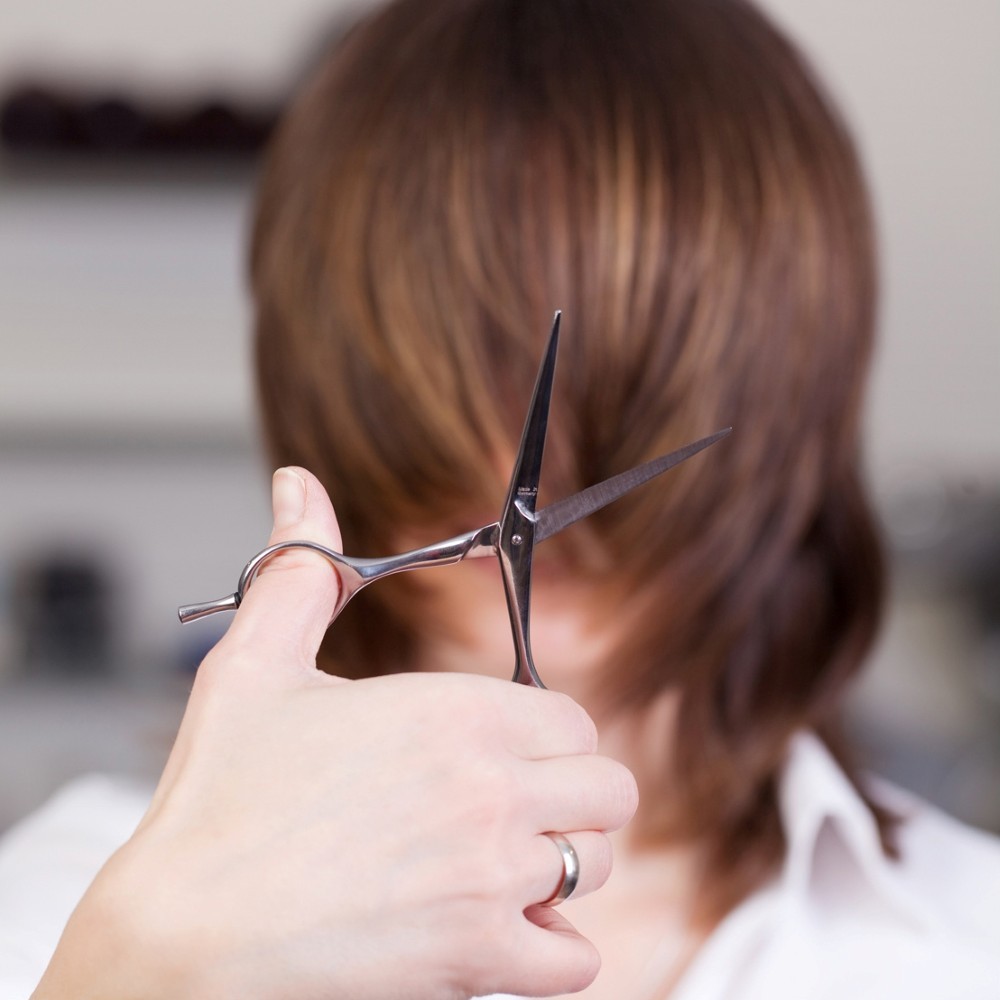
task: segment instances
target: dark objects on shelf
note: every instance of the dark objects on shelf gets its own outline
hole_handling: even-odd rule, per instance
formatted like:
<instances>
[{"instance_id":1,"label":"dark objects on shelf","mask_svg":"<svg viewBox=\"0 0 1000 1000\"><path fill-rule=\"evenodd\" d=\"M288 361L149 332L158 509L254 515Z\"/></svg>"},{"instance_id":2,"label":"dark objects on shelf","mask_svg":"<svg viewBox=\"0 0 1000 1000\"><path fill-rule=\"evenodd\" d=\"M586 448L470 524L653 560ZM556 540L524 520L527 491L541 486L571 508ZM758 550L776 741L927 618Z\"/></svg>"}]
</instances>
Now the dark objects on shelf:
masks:
<instances>
[{"instance_id":1,"label":"dark objects on shelf","mask_svg":"<svg viewBox=\"0 0 1000 1000\"><path fill-rule=\"evenodd\" d=\"M135 155L253 158L264 145L277 118L277 108L244 107L222 97L209 97L183 105L159 104L115 91L79 92L42 85L26 84L12 88L0 100L0 142L6 153L59 156L66 155L111 159Z\"/></svg>"}]
</instances>

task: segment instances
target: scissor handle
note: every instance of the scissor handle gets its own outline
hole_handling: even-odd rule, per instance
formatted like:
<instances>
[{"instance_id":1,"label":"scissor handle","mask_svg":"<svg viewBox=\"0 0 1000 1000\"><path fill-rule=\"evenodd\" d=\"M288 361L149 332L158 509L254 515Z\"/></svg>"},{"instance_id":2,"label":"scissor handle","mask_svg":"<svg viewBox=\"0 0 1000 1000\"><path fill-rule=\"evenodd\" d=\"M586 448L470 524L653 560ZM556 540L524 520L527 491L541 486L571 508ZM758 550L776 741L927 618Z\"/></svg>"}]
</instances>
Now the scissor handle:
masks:
<instances>
[{"instance_id":1,"label":"scissor handle","mask_svg":"<svg viewBox=\"0 0 1000 1000\"><path fill-rule=\"evenodd\" d=\"M295 540L271 545L257 553L244 567L240 575L236 590L232 595L215 601L183 606L178 609L178 617L183 624L226 610L236 610L241 604L248 590L265 564L280 552L292 549L303 549L315 552L325 558L337 568L341 586L331 620L335 619L349 600L367 582L357 566L363 560L355 560L315 542L303 540Z\"/></svg>"},{"instance_id":2,"label":"scissor handle","mask_svg":"<svg viewBox=\"0 0 1000 1000\"><path fill-rule=\"evenodd\" d=\"M515 502L500 527L498 552L515 650L515 667L512 681L528 686L546 689L535 668L530 645L530 590L534 524L533 512Z\"/></svg>"},{"instance_id":3,"label":"scissor handle","mask_svg":"<svg viewBox=\"0 0 1000 1000\"><path fill-rule=\"evenodd\" d=\"M246 565L241 572L236 591L230 596L215 601L182 606L177 611L182 624L223 611L237 609L265 563L281 552L290 549L304 549L321 555L336 567L340 581L340 590L331 619L331 624L350 600L360 589L385 576L410 570L453 564L467 557L475 557L493 553L497 527L495 523L447 540L387 558L375 559L350 557L315 542L304 540L294 540L274 544L260 551Z\"/></svg>"}]
</instances>

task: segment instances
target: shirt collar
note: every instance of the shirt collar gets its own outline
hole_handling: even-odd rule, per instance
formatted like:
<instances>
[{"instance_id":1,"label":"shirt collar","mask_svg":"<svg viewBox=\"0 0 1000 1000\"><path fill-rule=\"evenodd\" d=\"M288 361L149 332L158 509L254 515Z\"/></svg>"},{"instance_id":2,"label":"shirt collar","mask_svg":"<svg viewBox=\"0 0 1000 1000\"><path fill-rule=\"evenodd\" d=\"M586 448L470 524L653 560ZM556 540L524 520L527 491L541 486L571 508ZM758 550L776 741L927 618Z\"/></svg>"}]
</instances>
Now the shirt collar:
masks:
<instances>
[{"instance_id":1,"label":"shirt collar","mask_svg":"<svg viewBox=\"0 0 1000 1000\"><path fill-rule=\"evenodd\" d=\"M819 903L825 912L835 908L839 897L849 898L849 905L856 909L863 898L871 908L888 909L908 923L924 927L936 924L935 916L906 888L893 861L884 854L875 818L821 740L812 733L800 732L792 739L779 787L779 807L788 848L780 880L782 895L791 907L806 904L811 910Z\"/></svg>"}]
</instances>

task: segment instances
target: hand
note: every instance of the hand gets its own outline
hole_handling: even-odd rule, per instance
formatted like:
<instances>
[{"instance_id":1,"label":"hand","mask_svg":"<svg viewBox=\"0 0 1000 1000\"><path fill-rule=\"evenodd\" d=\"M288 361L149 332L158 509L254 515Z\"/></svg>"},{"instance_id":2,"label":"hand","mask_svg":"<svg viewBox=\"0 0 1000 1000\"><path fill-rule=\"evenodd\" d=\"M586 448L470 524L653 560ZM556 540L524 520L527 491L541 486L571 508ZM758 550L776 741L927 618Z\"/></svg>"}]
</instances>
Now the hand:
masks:
<instances>
[{"instance_id":1,"label":"hand","mask_svg":"<svg viewBox=\"0 0 1000 1000\"><path fill-rule=\"evenodd\" d=\"M622 766L596 755L596 730L583 710L565 696L483 677L451 674L404 674L351 682L316 671L315 656L338 592L336 571L317 555L292 549L273 559L251 587L227 634L200 667L182 726L148 813L133 837L106 865L74 913L34 999L272 998L378 1000L463 997L494 992L539 996L576 991L590 984L600 964L596 951L553 908L534 905L553 896L562 872L561 857L545 831L566 832L581 860L580 895L602 886L611 869L607 832L627 822L637 805L634 780ZM318 480L302 470L279 470L274 481L275 542L301 537L341 549L334 513Z\"/></svg>"}]
</instances>

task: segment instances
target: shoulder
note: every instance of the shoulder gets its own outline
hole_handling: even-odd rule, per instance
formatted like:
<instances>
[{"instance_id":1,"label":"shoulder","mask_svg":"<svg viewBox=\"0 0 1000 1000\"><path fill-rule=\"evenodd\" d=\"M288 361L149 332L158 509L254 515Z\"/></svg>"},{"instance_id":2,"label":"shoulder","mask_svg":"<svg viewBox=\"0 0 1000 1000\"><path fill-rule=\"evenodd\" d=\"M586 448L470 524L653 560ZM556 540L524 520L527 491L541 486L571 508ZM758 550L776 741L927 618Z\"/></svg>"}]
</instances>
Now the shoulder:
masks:
<instances>
[{"instance_id":1,"label":"shoulder","mask_svg":"<svg viewBox=\"0 0 1000 1000\"><path fill-rule=\"evenodd\" d=\"M38 981L72 910L107 859L132 833L148 806L150 791L136 784L103 775L88 775L67 785L39 810L13 826L0 839L0 991L5 996L28 996Z\"/></svg>"},{"instance_id":2,"label":"shoulder","mask_svg":"<svg viewBox=\"0 0 1000 1000\"><path fill-rule=\"evenodd\" d=\"M780 886L783 918L776 928L776 940L785 944L811 967L801 974L815 976L815 996L864 998L889 996L995 998L1000 980L1000 840L957 821L917 798L883 782L873 782L874 796L900 816L898 860L884 855L873 818L822 743L815 737L804 733L793 744L783 780L782 803L789 852Z\"/></svg>"},{"instance_id":3,"label":"shoulder","mask_svg":"<svg viewBox=\"0 0 1000 1000\"><path fill-rule=\"evenodd\" d=\"M900 858L889 866L901 884L929 910L928 918L938 925L973 941L980 940L1000 957L1000 838L962 823L914 796L883 782L875 785L877 798L901 817L899 832Z\"/></svg>"}]
</instances>

